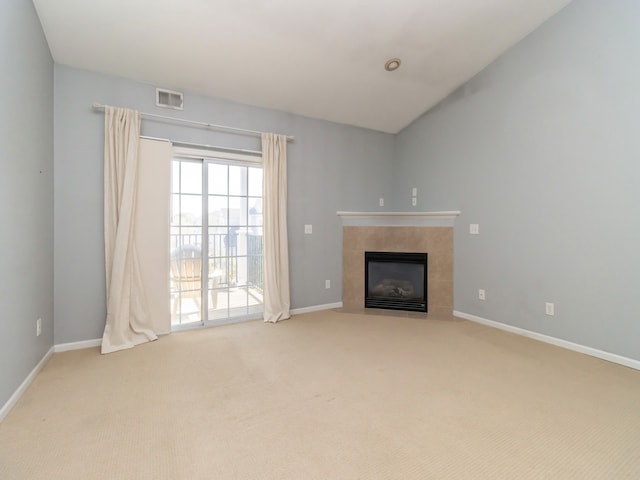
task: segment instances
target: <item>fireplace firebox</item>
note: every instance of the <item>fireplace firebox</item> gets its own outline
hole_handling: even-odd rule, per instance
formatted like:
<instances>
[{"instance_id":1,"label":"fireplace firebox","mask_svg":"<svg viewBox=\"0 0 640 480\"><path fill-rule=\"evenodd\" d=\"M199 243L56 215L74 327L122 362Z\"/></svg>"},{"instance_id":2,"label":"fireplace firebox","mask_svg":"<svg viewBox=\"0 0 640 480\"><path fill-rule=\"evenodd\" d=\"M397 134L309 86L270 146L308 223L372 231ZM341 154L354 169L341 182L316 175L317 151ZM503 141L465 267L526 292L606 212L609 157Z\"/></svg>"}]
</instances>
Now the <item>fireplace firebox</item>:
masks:
<instances>
[{"instance_id":1,"label":"fireplace firebox","mask_svg":"<svg viewBox=\"0 0 640 480\"><path fill-rule=\"evenodd\" d=\"M365 256L365 307L423 312L427 312L427 253L377 252L366 251Z\"/></svg>"}]
</instances>

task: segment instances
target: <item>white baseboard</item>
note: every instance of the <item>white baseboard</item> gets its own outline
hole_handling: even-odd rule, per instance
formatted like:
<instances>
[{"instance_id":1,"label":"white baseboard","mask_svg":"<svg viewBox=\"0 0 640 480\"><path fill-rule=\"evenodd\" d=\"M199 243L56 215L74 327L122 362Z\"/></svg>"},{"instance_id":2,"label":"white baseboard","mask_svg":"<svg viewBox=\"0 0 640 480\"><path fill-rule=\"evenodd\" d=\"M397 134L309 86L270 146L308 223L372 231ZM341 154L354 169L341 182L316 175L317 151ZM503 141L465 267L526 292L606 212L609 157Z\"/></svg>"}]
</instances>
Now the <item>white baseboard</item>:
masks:
<instances>
[{"instance_id":1,"label":"white baseboard","mask_svg":"<svg viewBox=\"0 0 640 480\"><path fill-rule=\"evenodd\" d=\"M462 312L454 311L454 316L523 336L564 348L608 361L638 370L640 370L640 361L632 359L615 354L571 342L517 327L498 322Z\"/></svg>"},{"instance_id":2,"label":"white baseboard","mask_svg":"<svg viewBox=\"0 0 640 480\"><path fill-rule=\"evenodd\" d=\"M0 409L0 423L2 421L17 402L37 375L54 353L62 352L81 349L97 347L101 345L102 339L93 339L89 340L53 345L5 404ZM301 314L337 308L342 308L342 302L336 302L338 303L326 304L290 310L290 314Z\"/></svg>"},{"instance_id":3,"label":"white baseboard","mask_svg":"<svg viewBox=\"0 0 640 480\"><path fill-rule=\"evenodd\" d=\"M90 348L101 346L102 339L91 339L93 340L88 340L68 343L58 344L53 347L56 353L68 351L81 349Z\"/></svg>"},{"instance_id":4,"label":"white baseboard","mask_svg":"<svg viewBox=\"0 0 640 480\"><path fill-rule=\"evenodd\" d=\"M343 307L343 303L341 302L334 303L321 305L319 305L295 309L291 310L290 312L292 315L308 313L319 311L334 309Z\"/></svg>"},{"instance_id":5,"label":"white baseboard","mask_svg":"<svg viewBox=\"0 0 640 480\"><path fill-rule=\"evenodd\" d=\"M22 383L5 404L0 409L0 423L4 419L38 374L46 364L54 353L63 352L73 350L96 347L101 345L101 339L93 339L89 340L69 343L55 345L51 347Z\"/></svg>"},{"instance_id":6,"label":"white baseboard","mask_svg":"<svg viewBox=\"0 0 640 480\"><path fill-rule=\"evenodd\" d=\"M54 347L51 347L26 378L4 405L0 409L0 423L4 419L38 374L50 359L54 352Z\"/></svg>"}]
</instances>

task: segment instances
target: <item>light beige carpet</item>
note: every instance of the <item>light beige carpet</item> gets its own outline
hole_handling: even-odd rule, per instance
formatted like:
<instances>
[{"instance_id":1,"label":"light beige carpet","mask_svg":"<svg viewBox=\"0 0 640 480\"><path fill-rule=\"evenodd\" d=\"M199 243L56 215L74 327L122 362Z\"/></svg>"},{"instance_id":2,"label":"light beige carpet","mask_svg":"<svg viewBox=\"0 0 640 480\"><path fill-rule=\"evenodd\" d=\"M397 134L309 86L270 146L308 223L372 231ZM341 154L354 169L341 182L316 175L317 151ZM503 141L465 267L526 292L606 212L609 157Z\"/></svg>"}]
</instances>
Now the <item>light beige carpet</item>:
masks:
<instances>
[{"instance_id":1,"label":"light beige carpet","mask_svg":"<svg viewBox=\"0 0 640 480\"><path fill-rule=\"evenodd\" d=\"M500 479L640 479L640 372L466 321L351 314L328 311L302 315L275 325L253 322L175 334L128 351L101 356L96 348L55 354L0 427L0 479L30 479Z\"/></svg>"}]
</instances>

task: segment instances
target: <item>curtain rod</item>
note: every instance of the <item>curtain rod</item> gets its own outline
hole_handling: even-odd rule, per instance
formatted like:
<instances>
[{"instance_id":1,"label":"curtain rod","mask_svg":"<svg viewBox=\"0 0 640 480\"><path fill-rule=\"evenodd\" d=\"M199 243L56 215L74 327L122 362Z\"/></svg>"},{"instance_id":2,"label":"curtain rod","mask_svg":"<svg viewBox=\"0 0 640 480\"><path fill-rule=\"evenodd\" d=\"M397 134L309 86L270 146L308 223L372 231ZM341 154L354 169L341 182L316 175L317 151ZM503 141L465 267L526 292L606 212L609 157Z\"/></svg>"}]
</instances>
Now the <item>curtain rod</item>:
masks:
<instances>
[{"instance_id":1,"label":"curtain rod","mask_svg":"<svg viewBox=\"0 0 640 480\"><path fill-rule=\"evenodd\" d=\"M188 124L223 130L233 131L254 136L261 136L263 132L252 130L239 128L220 125L183 119L174 117L154 114L144 112L140 112L141 116L146 117L163 119L181 123L186 123ZM106 105L95 102L92 105L93 109L99 110L104 109ZM292 141L296 138L293 136L286 136L287 141Z\"/></svg>"}]
</instances>

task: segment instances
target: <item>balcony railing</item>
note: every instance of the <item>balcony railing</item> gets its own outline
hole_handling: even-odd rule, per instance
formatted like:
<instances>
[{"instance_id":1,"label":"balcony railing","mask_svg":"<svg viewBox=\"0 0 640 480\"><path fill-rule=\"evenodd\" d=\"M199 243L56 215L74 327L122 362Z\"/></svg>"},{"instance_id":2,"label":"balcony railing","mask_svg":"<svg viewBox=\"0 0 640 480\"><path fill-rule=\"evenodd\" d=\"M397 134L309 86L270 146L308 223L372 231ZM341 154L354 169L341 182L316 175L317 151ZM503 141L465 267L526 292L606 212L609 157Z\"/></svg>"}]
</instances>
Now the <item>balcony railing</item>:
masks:
<instances>
[{"instance_id":1,"label":"balcony railing","mask_svg":"<svg viewBox=\"0 0 640 480\"><path fill-rule=\"evenodd\" d=\"M246 285L262 291L263 282L262 259L262 236L239 230L230 234L209 234L208 253L209 276L216 275L218 288L233 285ZM195 248L202 252L202 235L190 233L186 234L172 234L170 240L170 248L173 255L181 249L188 248Z\"/></svg>"}]
</instances>

